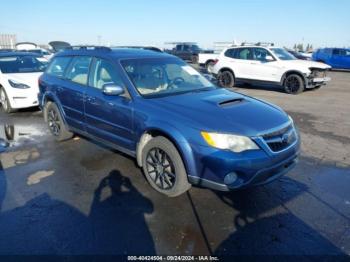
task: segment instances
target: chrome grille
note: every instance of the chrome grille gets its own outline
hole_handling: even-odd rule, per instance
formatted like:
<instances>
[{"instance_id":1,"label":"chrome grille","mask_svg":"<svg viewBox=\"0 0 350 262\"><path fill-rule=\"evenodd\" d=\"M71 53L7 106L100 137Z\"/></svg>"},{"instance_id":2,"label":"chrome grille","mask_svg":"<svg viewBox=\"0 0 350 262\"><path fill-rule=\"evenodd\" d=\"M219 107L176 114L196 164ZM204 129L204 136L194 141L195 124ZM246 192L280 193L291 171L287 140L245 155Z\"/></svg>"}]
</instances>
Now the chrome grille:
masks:
<instances>
[{"instance_id":1,"label":"chrome grille","mask_svg":"<svg viewBox=\"0 0 350 262\"><path fill-rule=\"evenodd\" d=\"M295 130L292 124L288 125L288 126L276 131L263 135L262 137L265 142L273 152L277 152L281 151L285 149L294 143L297 139Z\"/></svg>"}]
</instances>

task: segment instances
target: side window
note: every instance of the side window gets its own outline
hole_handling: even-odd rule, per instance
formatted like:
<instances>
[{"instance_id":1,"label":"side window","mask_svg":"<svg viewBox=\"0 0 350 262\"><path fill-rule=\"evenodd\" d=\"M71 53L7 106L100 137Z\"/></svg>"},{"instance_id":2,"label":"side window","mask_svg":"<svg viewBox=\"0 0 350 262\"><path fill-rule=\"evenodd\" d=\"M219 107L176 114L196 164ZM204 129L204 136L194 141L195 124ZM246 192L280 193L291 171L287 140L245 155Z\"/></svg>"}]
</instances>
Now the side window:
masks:
<instances>
[{"instance_id":1,"label":"side window","mask_svg":"<svg viewBox=\"0 0 350 262\"><path fill-rule=\"evenodd\" d=\"M75 57L71 64L70 69L66 76L66 78L72 81L73 82L84 85L87 85L88 75L90 63L92 59L91 57L85 56L77 56L79 57Z\"/></svg>"},{"instance_id":2,"label":"side window","mask_svg":"<svg viewBox=\"0 0 350 262\"><path fill-rule=\"evenodd\" d=\"M253 48L239 48L238 50L237 48L237 53L235 53L235 58L238 59L247 60L251 60L253 56L252 53Z\"/></svg>"},{"instance_id":3,"label":"side window","mask_svg":"<svg viewBox=\"0 0 350 262\"><path fill-rule=\"evenodd\" d=\"M236 51L238 49L229 49L225 52L225 56L231 58L237 58L235 57Z\"/></svg>"},{"instance_id":4,"label":"side window","mask_svg":"<svg viewBox=\"0 0 350 262\"><path fill-rule=\"evenodd\" d=\"M268 52L269 51L263 48L254 48L254 51L253 60L257 60L262 62L266 62L267 60L266 61L266 56L273 56Z\"/></svg>"},{"instance_id":5,"label":"side window","mask_svg":"<svg viewBox=\"0 0 350 262\"><path fill-rule=\"evenodd\" d=\"M183 47L183 51L189 51L190 50L190 46L188 45L184 45Z\"/></svg>"},{"instance_id":6,"label":"side window","mask_svg":"<svg viewBox=\"0 0 350 262\"><path fill-rule=\"evenodd\" d=\"M340 55L340 50L338 49L334 49L333 51L333 55Z\"/></svg>"},{"instance_id":7,"label":"side window","mask_svg":"<svg viewBox=\"0 0 350 262\"><path fill-rule=\"evenodd\" d=\"M49 65L46 71L46 73L51 75L59 77L63 77L65 71L68 66L70 61L71 61L71 57L57 57L53 59L53 60Z\"/></svg>"},{"instance_id":8,"label":"side window","mask_svg":"<svg viewBox=\"0 0 350 262\"><path fill-rule=\"evenodd\" d=\"M120 76L118 72L115 68L113 64L105 60L101 59L96 59L93 70L92 71L90 83L91 86L98 89L102 89L105 84L114 84L122 87L124 86Z\"/></svg>"}]
</instances>

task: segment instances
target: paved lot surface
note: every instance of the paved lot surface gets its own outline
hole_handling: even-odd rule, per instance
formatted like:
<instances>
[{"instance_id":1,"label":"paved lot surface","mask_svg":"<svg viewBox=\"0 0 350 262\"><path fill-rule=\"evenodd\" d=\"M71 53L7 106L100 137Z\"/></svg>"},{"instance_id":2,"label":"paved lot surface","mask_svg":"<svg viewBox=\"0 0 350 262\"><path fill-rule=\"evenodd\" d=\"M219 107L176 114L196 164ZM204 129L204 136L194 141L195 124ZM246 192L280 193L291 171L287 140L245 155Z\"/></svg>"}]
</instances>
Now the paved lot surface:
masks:
<instances>
[{"instance_id":1,"label":"paved lot surface","mask_svg":"<svg viewBox=\"0 0 350 262\"><path fill-rule=\"evenodd\" d=\"M316 91L309 91L297 96L288 95L275 89L242 85L236 90L277 104L293 116L301 132L302 140L302 156L296 168L280 180L265 186L244 191L224 193L193 187L188 193L176 198L166 198L151 189L133 159L83 138L78 138L62 143L56 143L49 134L40 112L35 110L23 111L7 116L0 113L0 135L4 135L4 126L7 125L7 136L13 136L12 146L8 152L1 154L0 183L0 254L282 254L319 255L350 254L350 73L332 72L333 81L327 86Z\"/></svg>"}]
</instances>

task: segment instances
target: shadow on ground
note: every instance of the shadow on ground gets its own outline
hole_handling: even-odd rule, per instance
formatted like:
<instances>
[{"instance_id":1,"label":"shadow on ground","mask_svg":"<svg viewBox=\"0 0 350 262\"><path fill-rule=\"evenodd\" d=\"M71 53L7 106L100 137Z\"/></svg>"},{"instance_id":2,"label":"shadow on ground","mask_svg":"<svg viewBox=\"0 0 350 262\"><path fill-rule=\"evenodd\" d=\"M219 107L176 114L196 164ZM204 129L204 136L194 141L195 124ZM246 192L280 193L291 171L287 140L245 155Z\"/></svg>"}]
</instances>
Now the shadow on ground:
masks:
<instances>
[{"instance_id":1,"label":"shadow on ground","mask_svg":"<svg viewBox=\"0 0 350 262\"><path fill-rule=\"evenodd\" d=\"M85 215L76 208L56 199L52 199L49 194L42 194L29 201L25 205L9 211L0 212L0 254L63 254L67 255L82 254L155 254L154 242L144 218L145 213L153 213L153 205L151 201L140 194L128 178L124 177L118 170L113 170L102 180L95 191L89 215ZM2 167L0 165L0 211L6 192L6 181Z\"/></svg>"},{"instance_id":2,"label":"shadow on ground","mask_svg":"<svg viewBox=\"0 0 350 262\"><path fill-rule=\"evenodd\" d=\"M254 189L227 193L223 192L216 192L216 194L224 203L238 212L233 218L234 231L214 250L215 255L294 255L303 256L346 255L345 253L292 213L284 204L289 201L308 190L305 185L285 176L282 183L277 182L273 185L269 185L258 190Z\"/></svg>"}]
</instances>

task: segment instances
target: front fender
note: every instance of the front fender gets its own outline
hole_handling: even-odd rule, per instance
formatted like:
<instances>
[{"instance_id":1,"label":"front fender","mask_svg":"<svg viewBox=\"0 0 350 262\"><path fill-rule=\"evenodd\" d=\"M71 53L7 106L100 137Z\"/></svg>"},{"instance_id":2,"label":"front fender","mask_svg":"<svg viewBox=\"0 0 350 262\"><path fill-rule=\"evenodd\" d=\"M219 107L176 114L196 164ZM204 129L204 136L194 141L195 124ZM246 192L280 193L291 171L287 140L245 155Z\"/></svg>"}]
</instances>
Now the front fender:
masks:
<instances>
[{"instance_id":1,"label":"front fender","mask_svg":"<svg viewBox=\"0 0 350 262\"><path fill-rule=\"evenodd\" d=\"M137 133L139 144L138 142L137 149L137 160L140 165L141 163L141 152L143 147L142 142L144 136L150 133L155 132L163 133L166 137L170 139L171 141L176 147L178 149L183 161L188 175L192 175L196 174L196 167L193 152L189 142L182 133L179 129L169 123L162 121L151 121L145 129L141 130Z\"/></svg>"},{"instance_id":2,"label":"front fender","mask_svg":"<svg viewBox=\"0 0 350 262\"><path fill-rule=\"evenodd\" d=\"M49 101L50 101L56 104L61 114L63 120L65 124L67 124L66 122L65 113L60 103L58 102L59 100L55 94L55 93L48 91L41 96L41 99L39 96L39 102L42 108L45 122L47 121L46 116L45 108L45 104Z\"/></svg>"}]
</instances>

